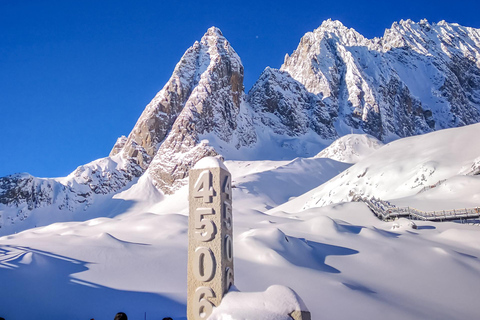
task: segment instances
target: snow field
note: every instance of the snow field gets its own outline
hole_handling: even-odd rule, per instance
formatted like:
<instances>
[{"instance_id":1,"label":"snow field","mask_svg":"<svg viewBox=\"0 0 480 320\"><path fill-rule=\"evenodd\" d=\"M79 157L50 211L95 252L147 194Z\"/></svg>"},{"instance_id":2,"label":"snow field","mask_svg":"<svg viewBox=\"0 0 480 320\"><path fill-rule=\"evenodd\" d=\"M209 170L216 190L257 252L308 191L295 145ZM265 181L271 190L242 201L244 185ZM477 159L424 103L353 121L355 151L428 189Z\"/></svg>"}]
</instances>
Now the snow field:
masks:
<instances>
[{"instance_id":1,"label":"snow field","mask_svg":"<svg viewBox=\"0 0 480 320\"><path fill-rule=\"evenodd\" d=\"M469 142L470 137L476 136L480 126L476 125L397 141L372 152L354 165L323 158L299 158L292 161L226 161L225 165L232 173L233 187L235 284L240 292L234 292L218 310L232 314L232 319L254 319L261 315L264 320L281 311L282 306L275 297L276 285L289 286L300 296L312 314L312 319L473 319L479 316L476 300L480 293L480 255L479 226L449 222L435 223L416 221L417 229L413 229L406 220L382 223L361 203L335 203L325 206L307 204L332 191L331 200L346 190L339 181L358 184L357 188L375 194L387 194L393 203L414 203L427 209L442 205L474 204L478 198L478 176L465 174L480 154ZM132 319L160 319L169 316L175 319L186 319L186 295L188 205L186 186L169 197L157 192L148 178L141 178L133 187L113 196L97 196L87 211L73 212L72 221L49 224L48 212L42 208L32 212L31 218L42 226L0 237L0 316L9 319L111 319L120 310ZM260 298L270 300L268 310L254 307ZM434 188L418 193L423 187L446 178L446 182ZM422 185L415 186L415 178L423 174L426 178ZM252 307L240 309L233 301ZM435 168L430 176L422 168Z\"/></svg>"}]
</instances>

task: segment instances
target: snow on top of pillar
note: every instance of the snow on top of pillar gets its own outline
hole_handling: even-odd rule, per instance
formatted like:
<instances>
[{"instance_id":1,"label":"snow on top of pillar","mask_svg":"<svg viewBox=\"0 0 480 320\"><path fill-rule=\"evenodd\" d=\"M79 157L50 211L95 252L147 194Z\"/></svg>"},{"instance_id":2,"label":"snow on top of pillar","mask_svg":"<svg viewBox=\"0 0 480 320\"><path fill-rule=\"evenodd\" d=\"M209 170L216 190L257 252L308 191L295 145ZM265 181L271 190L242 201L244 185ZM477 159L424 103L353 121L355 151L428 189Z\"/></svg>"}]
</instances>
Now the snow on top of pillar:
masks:
<instances>
[{"instance_id":1,"label":"snow on top of pillar","mask_svg":"<svg viewBox=\"0 0 480 320\"><path fill-rule=\"evenodd\" d=\"M193 169L202 169L215 168L219 167L223 169L228 171L228 170L221 159L216 157L204 157L196 163Z\"/></svg>"}]
</instances>

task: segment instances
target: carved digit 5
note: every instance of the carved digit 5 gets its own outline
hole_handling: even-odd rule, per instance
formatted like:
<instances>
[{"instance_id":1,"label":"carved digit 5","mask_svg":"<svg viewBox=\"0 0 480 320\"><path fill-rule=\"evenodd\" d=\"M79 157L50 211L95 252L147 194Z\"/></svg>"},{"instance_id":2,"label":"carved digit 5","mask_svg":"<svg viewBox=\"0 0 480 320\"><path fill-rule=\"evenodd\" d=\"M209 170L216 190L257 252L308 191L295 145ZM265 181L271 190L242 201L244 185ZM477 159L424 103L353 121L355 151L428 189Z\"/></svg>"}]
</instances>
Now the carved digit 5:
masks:
<instances>
[{"instance_id":1,"label":"carved digit 5","mask_svg":"<svg viewBox=\"0 0 480 320\"><path fill-rule=\"evenodd\" d=\"M211 173L209 170L205 170L200 173L200 174L194 186L193 195L195 198L199 198L203 197L203 202L206 203L210 203L212 202L212 198L214 195L214 191L212 185L212 178Z\"/></svg>"},{"instance_id":2,"label":"carved digit 5","mask_svg":"<svg viewBox=\"0 0 480 320\"><path fill-rule=\"evenodd\" d=\"M206 215L213 215L214 213L213 208L197 208L194 215L195 223L195 228L200 230L195 231L195 236L196 240L206 242L213 240L215 236L216 232L216 228L215 223L211 220L202 218Z\"/></svg>"},{"instance_id":3,"label":"carved digit 5","mask_svg":"<svg viewBox=\"0 0 480 320\"><path fill-rule=\"evenodd\" d=\"M211 288L205 287L198 287L195 292L193 303L194 305L194 310L195 320L203 320L208 318L212 312L213 308L213 304L207 298L214 298L215 295Z\"/></svg>"},{"instance_id":4,"label":"carved digit 5","mask_svg":"<svg viewBox=\"0 0 480 320\"><path fill-rule=\"evenodd\" d=\"M232 229L232 207L230 203L226 201L224 203L224 208L225 224L225 225L229 231L230 230Z\"/></svg>"},{"instance_id":5,"label":"carved digit 5","mask_svg":"<svg viewBox=\"0 0 480 320\"><path fill-rule=\"evenodd\" d=\"M194 255L195 262L193 270L195 277L200 281L207 282L212 280L215 274L216 261L213 252L209 248L203 247L198 247L195 251L195 257Z\"/></svg>"}]
</instances>

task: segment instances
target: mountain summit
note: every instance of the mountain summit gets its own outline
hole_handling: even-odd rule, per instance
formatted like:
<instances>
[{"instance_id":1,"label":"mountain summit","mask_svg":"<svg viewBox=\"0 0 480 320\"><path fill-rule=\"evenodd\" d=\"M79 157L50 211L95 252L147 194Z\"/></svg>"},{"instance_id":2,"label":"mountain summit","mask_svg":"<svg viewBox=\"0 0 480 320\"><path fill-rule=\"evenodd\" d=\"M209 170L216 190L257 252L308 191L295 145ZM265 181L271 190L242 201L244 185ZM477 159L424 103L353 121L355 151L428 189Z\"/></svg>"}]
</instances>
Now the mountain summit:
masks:
<instances>
[{"instance_id":1,"label":"mountain summit","mask_svg":"<svg viewBox=\"0 0 480 320\"><path fill-rule=\"evenodd\" d=\"M218 28L211 27L200 41L195 43L186 53L177 66L176 71L181 66L187 65L192 67L183 70L185 74L179 72L173 76L169 82L178 77L181 83L189 88L188 94L184 96L183 108L170 129L169 133L159 148L147 172L152 179L156 187L167 193L172 193L176 189L175 182L188 176L188 171L197 161L206 156L215 156L217 152L208 140L202 140L208 136L213 141L218 140L238 148L254 143L256 138L251 121L244 116L245 112L243 85L244 70L240 58Z\"/></svg>"},{"instance_id":2,"label":"mountain summit","mask_svg":"<svg viewBox=\"0 0 480 320\"><path fill-rule=\"evenodd\" d=\"M142 169L146 170L159 149L161 143L172 129L177 119L184 109L189 109L211 94L214 95L208 99L214 102L218 99L223 99L219 104L226 103L226 97L219 97L217 92L223 89L230 90L230 99L227 107L231 109L232 114L228 120L231 126L236 126L234 117L238 111L243 92L243 66L240 59L218 28L212 27L205 33L200 42L195 42L193 46L188 49L177 64L171 77L163 88L147 106L128 137L121 137L110 153L111 156L120 153L124 159L128 159L140 165ZM212 102L208 103L203 102L198 111L208 113L212 117L217 114ZM205 130L210 127L219 132L224 123L213 123L214 118L210 118L210 123L205 123ZM225 88L229 85L230 89Z\"/></svg>"},{"instance_id":3,"label":"mountain summit","mask_svg":"<svg viewBox=\"0 0 480 320\"><path fill-rule=\"evenodd\" d=\"M480 122L480 30L447 23L443 21L437 24L431 24L424 20L417 24L409 20L395 23L387 30L382 38L367 39L352 29L348 29L338 21L327 20L318 29L308 33L302 38L298 47L290 56L286 56L285 61L280 70L288 73L309 91L318 97L328 106L339 135L349 133L344 130L359 130L372 135L383 141L389 141L402 137L425 133L431 131Z\"/></svg>"}]
</instances>

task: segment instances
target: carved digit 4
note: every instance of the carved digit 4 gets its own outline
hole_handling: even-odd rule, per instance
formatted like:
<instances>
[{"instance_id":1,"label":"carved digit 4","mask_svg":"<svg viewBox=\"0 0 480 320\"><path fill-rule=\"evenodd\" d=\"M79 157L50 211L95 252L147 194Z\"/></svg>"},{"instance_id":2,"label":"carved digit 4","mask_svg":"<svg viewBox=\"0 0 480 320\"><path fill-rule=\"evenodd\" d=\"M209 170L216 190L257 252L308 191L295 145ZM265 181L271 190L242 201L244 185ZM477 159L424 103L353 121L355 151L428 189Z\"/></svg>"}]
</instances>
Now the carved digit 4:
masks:
<instances>
[{"instance_id":1,"label":"carved digit 4","mask_svg":"<svg viewBox=\"0 0 480 320\"><path fill-rule=\"evenodd\" d=\"M197 208L194 215L195 223L195 228L200 230L195 231L195 238L200 241L207 242L213 240L215 236L216 232L216 228L215 223L211 220L202 218L206 215L214 215L214 208Z\"/></svg>"},{"instance_id":2,"label":"carved digit 4","mask_svg":"<svg viewBox=\"0 0 480 320\"><path fill-rule=\"evenodd\" d=\"M198 247L195 251L195 255L194 259L195 263L193 270L195 276L198 280L203 282L207 282L212 280L215 274L216 261L213 253L210 248L204 247Z\"/></svg>"},{"instance_id":3,"label":"carved digit 4","mask_svg":"<svg viewBox=\"0 0 480 320\"><path fill-rule=\"evenodd\" d=\"M231 180L231 176L229 175L228 174L225 178L222 188L222 193L223 191L226 195L228 200L232 200L232 195Z\"/></svg>"},{"instance_id":4,"label":"carved digit 4","mask_svg":"<svg viewBox=\"0 0 480 320\"><path fill-rule=\"evenodd\" d=\"M214 298L215 295L212 289L207 287L198 287L195 292L193 303L194 305L194 310L195 320L203 320L208 318L212 312L213 308L213 304L207 298Z\"/></svg>"},{"instance_id":5,"label":"carved digit 4","mask_svg":"<svg viewBox=\"0 0 480 320\"><path fill-rule=\"evenodd\" d=\"M209 170L205 170L200 173L200 174L194 186L193 195L195 198L199 198L203 197L203 202L206 203L210 203L212 202L212 198L214 195L214 190L212 186L212 178L211 173Z\"/></svg>"}]
</instances>

